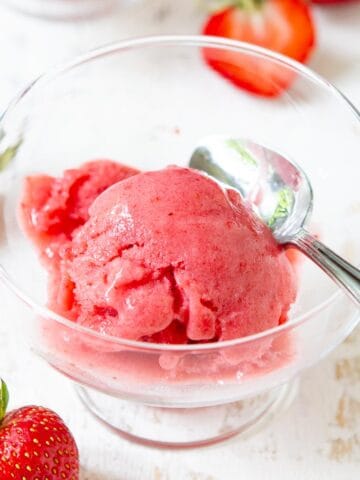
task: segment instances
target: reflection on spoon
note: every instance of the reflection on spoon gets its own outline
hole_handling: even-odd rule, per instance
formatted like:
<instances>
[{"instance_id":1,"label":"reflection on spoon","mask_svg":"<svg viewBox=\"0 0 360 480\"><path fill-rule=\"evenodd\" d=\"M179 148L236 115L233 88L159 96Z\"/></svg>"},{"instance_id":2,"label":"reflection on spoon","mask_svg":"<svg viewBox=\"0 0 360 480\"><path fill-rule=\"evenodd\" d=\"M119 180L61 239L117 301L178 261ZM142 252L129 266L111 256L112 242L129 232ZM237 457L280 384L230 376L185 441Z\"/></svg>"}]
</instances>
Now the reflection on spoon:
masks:
<instances>
[{"instance_id":1,"label":"reflection on spoon","mask_svg":"<svg viewBox=\"0 0 360 480\"><path fill-rule=\"evenodd\" d=\"M190 167L206 173L218 181L239 191L242 196L252 207L255 212L271 229L275 238L280 244L296 246L311 259L341 287L345 290L356 304L360 306L360 271L312 236L305 228L312 210L313 196L311 185L306 175L295 163L291 162L278 153L248 139L240 139L223 136L213 136L203 140L190 159Z\"/></svg>"}]
</instances>

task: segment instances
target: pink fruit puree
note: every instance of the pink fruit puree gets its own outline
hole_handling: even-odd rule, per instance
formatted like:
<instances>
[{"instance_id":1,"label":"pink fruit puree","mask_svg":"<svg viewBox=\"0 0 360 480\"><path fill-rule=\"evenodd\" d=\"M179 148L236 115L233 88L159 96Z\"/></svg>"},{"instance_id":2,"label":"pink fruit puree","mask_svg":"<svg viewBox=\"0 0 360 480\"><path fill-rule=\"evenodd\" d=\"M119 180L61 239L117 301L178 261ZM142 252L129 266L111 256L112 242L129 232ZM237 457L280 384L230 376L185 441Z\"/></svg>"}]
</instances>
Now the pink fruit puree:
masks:
<instances>
[{"instance_id":1,"label":"pink fruit puree","mask_svg":"<svg viewBox=\"0 0 360 480\"><path fill-rule=\"evenodd\" d=\"M87 163L77 169L66 170L61 178L38 175L26 178L20 210L22 225L39 250L43 262L49 273L49 307L73 321L102 333L124 338L162 343L188 343L211 342L242 337L274 327L285 320L288 311L295 298L295 281L292 267L283 249L276 244L269 229L260 222L236 194L225 194L215 182L190 169L171 167L158 171L142 173L114 162L100 160Z\"/></svg>"}]
</instances>

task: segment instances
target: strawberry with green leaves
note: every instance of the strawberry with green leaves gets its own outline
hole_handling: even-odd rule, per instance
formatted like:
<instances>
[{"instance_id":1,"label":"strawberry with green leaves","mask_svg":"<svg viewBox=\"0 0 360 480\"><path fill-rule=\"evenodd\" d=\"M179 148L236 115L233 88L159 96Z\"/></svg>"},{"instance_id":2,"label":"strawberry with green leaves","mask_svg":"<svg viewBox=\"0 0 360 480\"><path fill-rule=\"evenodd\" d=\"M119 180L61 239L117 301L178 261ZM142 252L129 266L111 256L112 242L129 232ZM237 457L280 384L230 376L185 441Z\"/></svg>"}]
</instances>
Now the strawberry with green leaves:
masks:
<instances>
[{"instance_id":1,"label":"strawberry with green leaves","mask_svg":"<svg viewBox=\"0 0 360 480\"><path fill-rule=\"evenodd\" d=\"M0 379L0 480L79 480L79 454L74 438L59 416L55 413L43 407L33 406L24 407L13 411L5 415L8 402L8 393L5 383Z\"/></svg>"},{"instance_id":2,"label":"strawberry with green leaves","mask_svg":"<svg viewBox=\"0 0 360 480\"><path fill-rule=\"evenodd\" d=\"M203 34L224 37L257 45L280 53L301 62L307 61L315 45L315 29L309 6L305 0L231 0L220 3L223 7L215 13L209 17L203 28ZM267 96L276 96L289 87L295 78L295 74L281 65L265 59L227 50L205 48L203 52L206 62L215 70L238 86L256 94Z\"/></svg>"}]
</instances>

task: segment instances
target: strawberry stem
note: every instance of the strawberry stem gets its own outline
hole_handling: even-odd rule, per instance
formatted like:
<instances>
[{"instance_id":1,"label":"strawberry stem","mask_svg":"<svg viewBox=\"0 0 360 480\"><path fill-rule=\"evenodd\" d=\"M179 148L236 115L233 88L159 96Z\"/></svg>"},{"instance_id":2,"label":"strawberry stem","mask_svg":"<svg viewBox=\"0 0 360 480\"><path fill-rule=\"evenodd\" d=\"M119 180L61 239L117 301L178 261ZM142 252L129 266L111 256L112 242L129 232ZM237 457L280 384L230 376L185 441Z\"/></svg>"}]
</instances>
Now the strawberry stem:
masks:
<instances>
[{"instance_id":1,"label":"strawberry stem","mask_svg":"<svg viewBox=\"0 0 360 480\"><path fill-rule=\"evenodd\" d=\"M9 393L7 387L5 383L1 378L0 380L0 424L2 423L1 422L5 416L6 410L8 405L9 397Z\"/></svg>"},{"instance_id":2,"label":"strawberry stem","mask_svg":"<svg viewBox=\"0 0 360 480\"><path fill-rule=\"evenodd\" d=\"M234 3L234 7L237 7L242 9L246 11L250 11L259 10L262 6L263 5L265 0L236 0Z\"/></svg>"},{"instance_id":3,"label":"strawberry stem","mask_svg":"<svg viewBox=\"0 0 360 480\"><path fill-rule=\"evenodd\" d=\"M218 12L230 8L239 8L248 12L252 12L261 9L266 0L203 0L203 2L208 8L212 12Z\"/></svg>"}]
</instances>

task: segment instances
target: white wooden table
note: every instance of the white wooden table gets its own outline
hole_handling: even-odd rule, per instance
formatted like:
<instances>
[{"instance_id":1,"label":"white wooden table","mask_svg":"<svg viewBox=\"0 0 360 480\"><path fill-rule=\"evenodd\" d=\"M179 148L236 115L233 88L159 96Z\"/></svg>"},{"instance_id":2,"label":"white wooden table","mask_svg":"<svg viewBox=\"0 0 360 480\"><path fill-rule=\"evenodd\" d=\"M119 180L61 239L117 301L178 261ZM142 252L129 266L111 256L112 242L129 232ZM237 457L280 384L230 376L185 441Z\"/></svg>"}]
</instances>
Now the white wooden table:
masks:
<instances>
[{"instance_id":1,"label":"white wooden table","mask_svg":"<svg viewBox=\"0 0 360 480\"><path fill-rule=\"evenodd\" d=\"M17 313L17 307L13 297L0 284L0 375L7 380L12 394L11 406L15 407L28 403L44 404L59 412L73 431L81 452L82 480L233 480L242 479L263 480L269 479L284 480L360 480L360 332L359 328L331 355L303 375L299 395L289 410L260 433L246 440L236 439L226 444L204 449L179 452L153 450L127 443L97 424L79 402L69 382L47 366L21 345L11 321ZM51 65L101 44L125 37L159 33L195 33L199 30L204 13L198 8L196 0L146 0L104 18L76 23L48 22L15 14L0 6L0 105L5 105L12 95L36 75ZM340 88L360 107L360 1L341 8L316 9L319 47L310 65Z\"/></svg>"}]
</instances>

